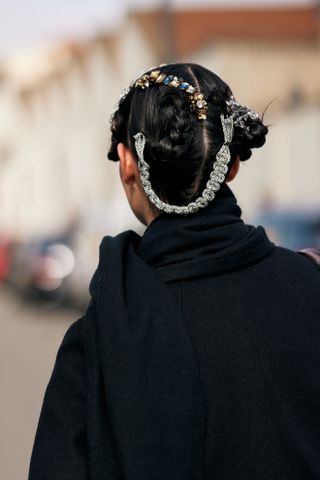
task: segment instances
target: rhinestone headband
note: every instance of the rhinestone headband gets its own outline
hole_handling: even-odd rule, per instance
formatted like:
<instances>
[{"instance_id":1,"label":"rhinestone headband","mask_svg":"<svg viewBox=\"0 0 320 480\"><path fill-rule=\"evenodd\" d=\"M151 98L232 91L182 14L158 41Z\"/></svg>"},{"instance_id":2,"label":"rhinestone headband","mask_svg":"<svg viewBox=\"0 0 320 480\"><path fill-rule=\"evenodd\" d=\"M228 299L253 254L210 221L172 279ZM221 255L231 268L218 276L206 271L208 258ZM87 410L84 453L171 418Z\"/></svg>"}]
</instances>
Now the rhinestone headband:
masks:
<instances>
[{"instance_id":1,"label":"rhinestone headband","mask_svg":"<svg viewBox=\"0 0 320 480\"><path fill-rule=\"evenodd\" d=\"M144 150L146 142L146 138L142 132L138 132L134 137L135 141L135 146L138 157L138 164L142 185L146 194L154 205L159 209L168 213L187 214L193 213L202 208L206 207L210 201L214 199L216 194L225 178L228 168L228 164L231 157L229 146L232 140L233 134L233 115L225 117L222 113L220 116L224 135L224 142L217 154L210 176L205 188L200 196L195 200L186 205L180 206L167 203L162 201L153 190L149 178L149 165L144 158Z\"/></svg>"}]
</instances>

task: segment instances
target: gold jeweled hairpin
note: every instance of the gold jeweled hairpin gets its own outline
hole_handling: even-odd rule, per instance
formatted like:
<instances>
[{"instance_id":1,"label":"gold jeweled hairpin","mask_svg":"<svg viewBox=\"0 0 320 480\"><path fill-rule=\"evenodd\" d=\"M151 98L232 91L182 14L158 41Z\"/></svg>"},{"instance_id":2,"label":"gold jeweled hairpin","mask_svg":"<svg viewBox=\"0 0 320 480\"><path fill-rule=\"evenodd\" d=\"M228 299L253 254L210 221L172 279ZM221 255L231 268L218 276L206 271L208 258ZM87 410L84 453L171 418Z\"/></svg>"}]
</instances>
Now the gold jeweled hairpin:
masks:
<instances>
[{"instance_id":1,"label":"gold jeweled hairpin","mask_svg":"<svg viewBox=\"0 0 320 480\"><path fill-rule=\"evenodd\" d=\"M208 106L203 94L196 91L195 87L189 83L182 80L175 76L171 75L167 75L163 73L159 70L152 70L150 73L144 74L139 78L135 82L135 87L139 87L143 89L147 88L152 84L162 84L162 85L174 87L186 92L188 101L190 102L190 106L191 110L196 112L197 118L200 120L205 120L207 112Z\"/></svg>"}]
</instances>

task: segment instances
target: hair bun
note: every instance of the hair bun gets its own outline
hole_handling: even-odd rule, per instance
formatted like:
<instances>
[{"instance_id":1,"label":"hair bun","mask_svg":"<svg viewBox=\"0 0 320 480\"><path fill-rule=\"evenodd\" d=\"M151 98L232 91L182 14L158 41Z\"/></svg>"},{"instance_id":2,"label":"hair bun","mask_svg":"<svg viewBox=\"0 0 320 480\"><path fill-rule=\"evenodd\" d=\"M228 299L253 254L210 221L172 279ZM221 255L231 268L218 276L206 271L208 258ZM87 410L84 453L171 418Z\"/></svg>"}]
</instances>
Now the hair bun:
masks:
<instances>
[{"instance_id":1,"label":"hair bun","mask_svg":"<svg viewBox=\"0 0 320 480\"><path fill-rule=\"evenodd\" d=\"M234 126L234 133L233 140L231 144L231 147L235 153L239 154L241 160L244 161L250 158L252 154L251 149L254 148L259 148L265 144L266 140L266 136L268 133L268 127L262 123L264 122L259 118L253 119L249 117L245 122L244 127L238 126Z\"/></svg>"},{"instance_id":2,"label":"hair bun","mask_svg":"<svg viewBox=\"0 0 320 480\"><path fill-rule=\"evenodd\" d=\"M244 130L244 138L249 148L259 148L264 144L266 140L266 136L268 132L268 127L264 125L260 119L255 119L257 120L252 120L252 122L248 124L247 129Z\"/></svg>"}]
</instances>

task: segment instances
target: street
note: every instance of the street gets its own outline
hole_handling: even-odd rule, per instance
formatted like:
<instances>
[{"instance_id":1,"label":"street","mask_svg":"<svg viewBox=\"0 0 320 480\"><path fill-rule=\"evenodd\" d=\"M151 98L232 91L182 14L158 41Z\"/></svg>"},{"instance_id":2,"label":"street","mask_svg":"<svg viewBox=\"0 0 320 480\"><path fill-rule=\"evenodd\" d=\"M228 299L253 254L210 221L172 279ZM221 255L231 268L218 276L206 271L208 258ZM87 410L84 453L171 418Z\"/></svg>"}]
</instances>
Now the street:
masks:
<instances>
[{"instance_id":1,"label":"street","mask_svg":"<svg viewBox=\"0 0 320 480\"><path fill-rule=\"evenodd\" d=\"M35 433L45 390L54 364L56 353L65 332L70 324L81 316L83 312L65 308L58 308L44 303L26 302L6 286L0 285L0 368L1 388L0 437L0 476L2 480L26 480Z\"/></svg>"}]
</instances>

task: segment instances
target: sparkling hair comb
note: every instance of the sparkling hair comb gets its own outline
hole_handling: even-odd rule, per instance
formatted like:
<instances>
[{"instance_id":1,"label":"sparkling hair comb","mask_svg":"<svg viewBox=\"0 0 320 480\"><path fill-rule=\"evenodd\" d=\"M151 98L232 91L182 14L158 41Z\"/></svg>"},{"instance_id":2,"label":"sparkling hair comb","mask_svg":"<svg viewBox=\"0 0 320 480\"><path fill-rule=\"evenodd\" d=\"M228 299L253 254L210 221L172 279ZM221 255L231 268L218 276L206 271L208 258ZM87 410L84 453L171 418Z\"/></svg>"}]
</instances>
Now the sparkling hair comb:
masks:
<instances>
[{"instance_id":1,"label":"sparkling hair comb","mask_svg":"<svg viewBox=\"0 0 320 480\"><path fill-rule=\"evenodd\" d=\"M236 101L235 97L231 96L226 102L228 112L232 114L234 119L234 125L247 130L250 130L250 127L246 123L249 118L255 120L259 118L258 113L248 107L243 105Z\"/></svg>"}]
</instances>

